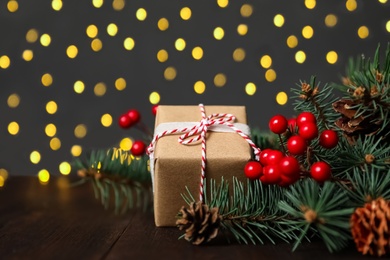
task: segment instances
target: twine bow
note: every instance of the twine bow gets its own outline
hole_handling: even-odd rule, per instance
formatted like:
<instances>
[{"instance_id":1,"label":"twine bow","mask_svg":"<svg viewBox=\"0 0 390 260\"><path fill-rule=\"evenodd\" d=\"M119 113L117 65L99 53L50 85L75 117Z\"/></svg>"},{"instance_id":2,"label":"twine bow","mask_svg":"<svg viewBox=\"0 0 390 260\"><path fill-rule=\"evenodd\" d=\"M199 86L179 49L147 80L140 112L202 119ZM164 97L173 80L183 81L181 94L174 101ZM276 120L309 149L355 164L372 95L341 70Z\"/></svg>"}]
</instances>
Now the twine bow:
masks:
<instances>
[{"instance_id":1,"label":"twine bow","mask_svg":"<svg viewBox=\"0 0 390 260\"><path fill-rule=\"evenodd\" d=\"M233 123L236 119L235 115L224 113L215 113L210 115L206 117L204 106L203 104L199 104L199 106L202 118L199 123L191 128L174 129L165 131L154 136L154 137L147 149L147 154L150 154L154 152L154 147L157 141L162 137L166 135L177 134L182 134L178 140L179 143L185 145L189 145L198 141L201 140L201 153L202 157L201 164L201 175L199 195L200 201L203 201L203 189L205 176L206 164L206 134L208 130L213 128L213 126L222 125L227 126L246 140L254 151L256 161L259 160L260 149L255 145L248 135L244 133L239 129L235 127Z\"/></svg>"}]
</instances>

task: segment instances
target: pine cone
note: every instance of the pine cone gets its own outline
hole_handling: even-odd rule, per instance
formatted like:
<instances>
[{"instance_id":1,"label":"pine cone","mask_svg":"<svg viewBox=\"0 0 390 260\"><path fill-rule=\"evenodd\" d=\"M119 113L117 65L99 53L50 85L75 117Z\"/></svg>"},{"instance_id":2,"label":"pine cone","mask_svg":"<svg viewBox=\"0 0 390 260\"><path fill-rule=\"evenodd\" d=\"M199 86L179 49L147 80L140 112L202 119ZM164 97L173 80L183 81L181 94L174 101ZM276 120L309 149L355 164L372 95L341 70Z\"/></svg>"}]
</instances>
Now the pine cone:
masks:
<instances>
[{"instance_id":1,"label":"pine cone","mask_svg":"<svg viewBox=\"0 0 390 260\"><path fill-rule=\"evenodd\" d=\"M179 218L176 222L176 224L179 228L181 230L185 229L185 239L195 245L199 245L208 242L217 236L219 227L221 221L221 217L218 212L220 210L216 207L211 209L206 205L201 202L194 203L193 201L188 209L183 206L179 213Z\"/></svg>"},{"instance_id":2,"label":"pine cone","mask_svg":"<svg viewBox=\"0 0 390 260\"><path fill-rule=\"evenodd\" d=\"M386 201L382 197L371 202L367 203L362 207L355 210L350 219L352 235L358 251L365 255L368 253L375 256L382 256L390 253L390 201Z\"/></svg>"}]
</instances>

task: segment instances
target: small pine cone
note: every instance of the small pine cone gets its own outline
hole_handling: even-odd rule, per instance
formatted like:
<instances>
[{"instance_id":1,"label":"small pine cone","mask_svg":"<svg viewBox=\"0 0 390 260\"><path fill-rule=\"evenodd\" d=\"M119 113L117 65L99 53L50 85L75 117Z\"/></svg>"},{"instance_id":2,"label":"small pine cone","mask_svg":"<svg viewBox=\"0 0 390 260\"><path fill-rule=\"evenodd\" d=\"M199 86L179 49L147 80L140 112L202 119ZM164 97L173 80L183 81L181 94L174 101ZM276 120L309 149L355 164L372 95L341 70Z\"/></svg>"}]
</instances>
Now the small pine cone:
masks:
<instances>
[{"instance_id":1,"label":"small pine cone","mask_svg":"<svg viewBox=\"0 0 390 260\"><path fill-rule=\"evenodd\" d=\"M352 235L358 251L364 255L369 254L375 256L382 256L390 253L390 201L387 201L382 198L380 198L367 203L362 207L355 210L350 219Z\"/></svg>"},{"instance_id":2,"label":"small pine cone","mask_svg":"<svg viewBox=\"0 0 390 260\"><path fill-rule=\"evenodd\" d=\"M193 201L188 209L183 206L179 213L179 218L176 223L180 230L185 230L185 239L195 245L199 245L208 242L217 236L219 227L221 221L221 217L218 213L219 209L215 207L216 208L209 209L209 207L201 202L194 203Z\"/></svg>"}]
</instances>

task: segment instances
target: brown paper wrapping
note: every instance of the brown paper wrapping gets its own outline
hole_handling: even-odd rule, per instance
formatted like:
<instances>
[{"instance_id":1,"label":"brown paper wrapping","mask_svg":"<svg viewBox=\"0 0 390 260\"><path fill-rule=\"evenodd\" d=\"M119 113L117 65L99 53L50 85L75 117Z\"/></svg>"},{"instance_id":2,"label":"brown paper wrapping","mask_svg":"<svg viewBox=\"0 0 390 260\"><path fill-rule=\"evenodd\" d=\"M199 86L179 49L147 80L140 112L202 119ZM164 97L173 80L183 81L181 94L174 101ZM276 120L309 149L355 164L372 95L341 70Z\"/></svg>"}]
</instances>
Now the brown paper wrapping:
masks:
<instances>
[{"instance_id":1,"label":"brown paper wrapping","mask_svg":"<svg viewBox=\"0 0 390 260\"><path fill-rule=\"evenodd\" d=\"M168 226L175 226L176 216L181 207L186 204L180 194L186 193L186 185L196 200L199 198L199 189L201 174L201 146L200 142L194 145L183 145L178 142L178 135L165 136L158 140L155 147L154 184L154 209L155 223L157 227ZM222 176L231 183L233 175L243 182L246 179L243 171L245 165L251 158L251 149L249 145L241 136L234 132L228 133L208 132L206 140L206 179L210 178L220 181ZM167 106L159 105L158 112L156 118L156 126L162 123L175 122L199 122L201 119L201 113L198 106ZM241 106L205 106L206 117L213 113L229 113L235 115L236 119L235 123L242 123L246 124L246 116L245 107Z\"/></svg>"}]
</instances>

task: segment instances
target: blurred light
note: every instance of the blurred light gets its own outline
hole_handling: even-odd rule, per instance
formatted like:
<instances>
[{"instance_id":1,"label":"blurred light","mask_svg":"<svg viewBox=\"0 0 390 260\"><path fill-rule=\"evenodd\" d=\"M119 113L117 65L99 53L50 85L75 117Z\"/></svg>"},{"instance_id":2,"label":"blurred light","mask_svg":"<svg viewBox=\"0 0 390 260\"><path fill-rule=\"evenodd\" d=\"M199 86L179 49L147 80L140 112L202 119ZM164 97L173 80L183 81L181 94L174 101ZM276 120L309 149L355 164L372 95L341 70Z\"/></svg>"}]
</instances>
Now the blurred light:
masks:
<instances>
[{"instance_id":1,"label":"blurred light","mask_svg":"<svg viewBox=\"0 0 390 260\"><path fill-rule=\"evenodd\" d=\"M219 27L216 27L213 32L214 38L218 40L221 40L224 36L224 32L223 28Z\"/></svg>"},{"instance_id":2,"label":"blurred light","mask_svg":"<svg viewBox=\"0 0 390 260\"><path fill-rule=\"evenodd\" d=\"M198 47L194 47L192 51L192 55L195 60L200 60L203 56L203 49L201 47L197 46Z\"/></svg>"},{"instance_id":3,"label":"blurred light","mask_svg":"<svg viewBox=\"0 0 390 260\"><path fill-rule=\"evenodd\" d=\"M285 20L283 15L279 14L278 14L274 16L274 25L277 27L282 27L284 24Z\"/></svg>"},{"instance_id":4,"label":"blurred light","mask_svg":"<svg viewBox=\"0 0 390 260\"><path fill-rule=\"evenodd\" d=\"M77 80L74 84L74 91L79 94L83 93L83 92L85 88L85 86L83 82L78 80L78 82Z\"/></svg>"},{"instance_id":5,"label":"blurred light","mask_svg":"<svg viewBox=\"0 0 390 260\"><path fill-rule=\"evenodd\" d=\"M76 46L75 45L71 45L67 48L66 52L67 56L72 59L76 57L78 53L78 50Z\"/></svg>"},{"instance_id":6,"label":"blurred light","mask_svg":"<svg viewBox=\"0 0 390 260\"><path fill-rule=\"evenodd\" d=\"M109 114L108 113L104 114L101 118L101 123L104 127L108 127L112 125L112 116Z\"/></svg>"},{"instance_id":7,"label":"blurred light","mask_svg":"<svg viewBox=\"0 0 390 260\"><path fill-rule=\"evenodd\" d=\"M197 81L196 83L195 81L194 87L194 91L198 94L203 94L205 92L206 86L204 82L202 81Z\"/></svg>"},{"instance_id":8,"label":"blurred light","mask_svg":"<svg viewBox=\"0 0 390 260\"><path fill-rule=\"evenodd\" d=\"M145 9L143 8L139 8L136 12L136 16L139 21L144 21L146 19L147 15L147 13Z\"/></svg>"},{"instance_id":9,"label":"blurred light","mask_svg":"<svg viewBox=\"0 0 390 260\"><path fill-rule=\"evenodd\" d=\"M33 51L31 50L24 50L22 56L22 58L26 61L31 61L33 58Z\"/></svg>"},{"instance_id":10,"label":"blurred light","mask_svg":"<svg viewBox=\"0 0 390 260\"><path fill-rule=\"evenodd\" d=\"M389 33L390 31L390 19L389 21L387 21L386 25L386 29Z\"/></svg>"},{"instance_id":11,"label":"blurred light","mask_svg":"<svg viewBox=\"0 0 390 260\"><path fill-rule=\"evenodd\" d=\"M38 174L38 178L41 183L44 184L48 183L49 179L50 179L50 175L48 171L45 169L43 169L39 171Z\"/></svg>"},{"instance_id":12,"label":"blurred light","mask_svg":"<svg viewBox=\"0 0 390 260\"><path fill-rule=\"evenodd\" d=\"M30 154L30 159L31 163L36 164L38 164L40 162L41 158L41 156L39 152L37 151L32 151Z\"/></svg>"},{"instance_id":13,"label":"blurred light","mask_svg":"<svg viewBox=\"0 0 390 260\"><path fill-rule=\"evenodd\" d=\"M219 7L224 8L228 6L229 2L229 0L217 0L217 3Z\"/></svg>"},{"instance_id":14,"label":"blurred light","mask_svg":"<svg viewBox=\"0 0 390 260\"><path fill-rule=\"evenodd\" d=\"M175 42L175 48L179 51L183 51L185 49L186 45L186 43L184 39L180 38L178 38Z\"/></svg>"},{"instance_id":15,"label":"blurred light","mask_svg":"<svg viewBox=\"0 0 390 260\"><path fill-rule=\"evenodd\" d=\"M275 81L277 76L276 77L276 72L272 69L268 69L265 73L265 78L268 82L272 82Z\"/></svg>"},{"instance_id":16,"label":"blurred light","mask_svg":"<svg viewBox=\"0 0 390 260\"><path fill-rule=\"evenodd\" d=\"M57 111L58 107L55 101L49 101L46 105L46 109L47 113L51 114L55 114Z\"/></svg>"},{"instance_id":17,"label":"blurred light","mask_svg":"<svg viewBox=\"0 0 390 260\"><path fill-rule=\"evenodd\" d=\"M245 24L240 24L239 26L238 24L237 30L238 34L242 36L246 35L248 31L248 26Z\"/></svg>"},{"instance_id":18,"label":"blurred light","mask_svg":"<svg viewBox=\"0 0 390 260\"><path fill-rule=\"evenodd\" d=\"M115 36L117 34L118 30L118 28L116 24L112 23L108 25L107 28L107 33L111 36Z\"/></svg>"},{"instance_id":19,"label":"blurred light","mask_svg":"<svg viewBox=\"0 0 390 260\"><path fill-rule=\"evenodd\" d=\"M269 55L265 55L263 56L262 56L260 60L260 64L263 68L268 69L272 64L272 59Z\"/></svg>"},{"instance_id":20,"label":"blurred light","mask_svg":"<svg viewBox=\"0 0 390 260\"><path fill-rule=\"evenodd\" d=\"M184 20L189 20L191 18L192 12L190 8L188 7L183 7L180 11L180 17Z\"/></svg>"},{"instance_id":21,"label":"blurred light","mask_svg":"<svg viewBox=\"0 0 390 260\"><path fill-rule=\"evenodd\" d=\"M312 38L312 37L314 33L314 31L312 27L310 26L305 26L302 30L302 34L304 38L308 39Z\"/></svg>"},{"instance_id":22,"label":"blurred light","mask_svg":"<svg viewBox=\"0 0 390 260\"><path fill-rule=\"evenodd\" d=\"M158 61L162 63L168 60L168 52L166 50L162 49L158 51L157 56Z\"/></svg>"},{"instance_id":23,"label":"blurred light","mask_svg":"<svg viewBox=\"0 0 390 260\"><path fill-rule=\"evenodd\" d=\"M35 29L30 29L26 34L26 41L30 43L33 43L37 41L38 37L38 31Z\"/></svg>"},{"instance_id":24,"label":"blurred light","mask_svg":"<svg viewBox=\"0 0 390 260\"><path fill-rule=\"evenodd\" d=\"M336 15L332 14L328 14L325 18L325 25L328 27L334 27L337 23L338 20Z\"/></svg>"},{"instance_id":25,"label":"blurred light","mask_svg":"<svg viewBox=\"0 0 390 260\"><path fill-rule=\"evenodd\" d=\"M71 152L72 156L77 157L81 155L82 151L82 150L81 146L77 145L73 145L71 149Z\"/></svg>"},{"instance_id":26,"label":"blurred light","mask_svg":"<svg viewBox=\"0 0 390 260\"><path fill-rule=\"evenodd\" d=\"M53 83L53 79L51 75L52 74L46 73L41 77L41 82L43 85L43 86L47 87L51 85Z\"/></svg>"},{"instance_id":27,"label":"blurred light","mask_svg":"<svg viewBox=\"0 0 390 260\"><path fill-rule=\"evenodd\" d=\"M41 45L46 47L50 45L51 41L51 38L49 34L43 34L42 36L41 34L40 41Z\"/></svg>"},{"instance_id":28,"label":"blurred light","mask_svg":"<svg viewBox=\"0 0 390 260\"><path fill-rule=\"evenodd\" d=\"M7 7L8 11L11 12L15 12L17 11L19 6L17 1L15 0L10 0L9 2L8 0Z\"/></svg>"},{"instance_id":29,"label":"blurred light","mask_svg":"<svg viewBox=\"0 0 390 260\"><path fill-rule=\"evenodd\" d=\"M4 177L0 175L0 188L4 186L5 182L5 181Z\"/></svg>"},{"instance_id":30,"label":"blurred light","mask_svg":"<svg viewBox=\"0 0 390 260\"><path fill-rule=\"evenodd\" d=\"M53 9L56 11L62 10L61 9L63 5L62 0L52 0L52 4L51 4Z\"/></svg>"},{"instance_id":31,"label":"blurred light","mask_svg":"<svg viewBox=\"0 0 390 260\"><path fill-rule=\"evenodd\" d=\"M306 8L311 9L315 8L316 4L316 0L305 0L305 4Z\"/></svg>"},{"instance_id":32,"label":"blurred light","mask_svg":"<svg viewBox=\"0 0 390 260\"><path fill-rule=\"evenodd\" d=\"M246 94L250 96L254 95L256 92L257 88L255 84L251 82L250 82L246 84L245 89Z\"/></svg>"},{"instance_id":33,"label":"blurred light","mask_svg":"<svg viewBox=\"0 0 390 260\"><path fill-rule=\"evenodd\" d=\"M295 48L298 44L298 40L296 36L294 35L290 35L287 39L287 44L289 48Z\"/></svg>"},{"instance_id":34,"label":"blurred light","mask_svg":"<svg viewBox=\"0 0 390 260\"><path fill-rule=\"evenodd\" d=\"M112 4L113 8L115 11L119 11L123 9L125 5L125 1L123 0L114 0Z\"/></svg>"},{"instance_id":35,"label":"blurred light","mask_svg":"<svg viewBox=\"0 0 390 260\"><path fill-rule=\"evenodd\" d=\"M7 170L3 168L0 168L0 175L3 179L4 181L8 179L9 174Z\"/></svg>"},{"instance_id":36,"label":"blurred light","mask_svg":"<svg viewBox=\"0 0 390 260\"><path fill-rule=\"evenodd\" d=\"M80 139L85 137L87 133L87 129L86 125L82 124L80 124L75 127L74 132L75 137L80 138Z\"/></svg>"},{"instance_id":37,"label":"blurred light","mask_svg":"<svg viewBox=\"0 0 390 260\"><path fill-rule=\"evenodd\" d=\"M331 64L335 64L337 62L338 58L338 54L334 51L329 51L326 56L326 58L327 62Z\"/></svg>"},{"instance_id":38,"label":"blurred light","mask_svg":"<svg viewBox=\"0 0 390 260\"><path fill-rule=\"evenodd\" d=\"M364 39L368 37L369 35L369 31L368 27L364 26L361 26L360 28L359 26L358 33L359 38Z\"/></svg>"},{"instance_id":39,"label":"blurred light","mask_svg":"<svg viewBox=\"0 0 390 260\"><path fill-rule=\"evenodd\" d=\"M67 162L62 162L59 166L59 170L61 174L65 175L69 175L69 174L71 171L71 165Z\"/></svg>"},{"instance_id":40,"label":"blurred light","mask_svg":"<svg viewBox=\"0 0 390 260\"><path fill-rule=\"evenodd\" d=\"M48 137L52 137L55 136L55 135L57 131L57 129L55 125L51 123L49 124L47 124L45 128L45 132Z\"/></svg>"},{"instance_id":41,"label":"blurred light","mask_svg":"<svg viewBox=\"0 0 390 260\"><path fill-rule=\"evenodd\" d=\"M288 99L288 97L286 93L284 92L279 92L276 96L276 102L280 105L285 105L287 103Z\"/></svg>"},{"instance_id":42,"label":"blurred light","mask_svg":"<svg viewBox=\"0 0 390 260\"><path fill-rule=\"evenodd\" d=\"M300 50L301 51L297 51L295 55L295 59L297 63L301 63L301 64L305 62L306 58L306 56L305 52L304 52Z\"/></svg>"},{"instance_id":43,"label":"blurred light","mask_svg":"<svg viewBox=\"0 0 390 260\"><path fill-rule=\"evenodd\" d=\"M248 4L244 4L240 9L240 14L244 17L250 17L252 15L253 11L253 10L252 6Z\"/></svg>"},{"instance_id":44,"label":"blurred light","mask_svg":"<svg viewBox=\"0 0 390 260\"><path fill-rule=\"evenodd\" d=\"M115 88L119 91L121 91L125 89L126 87L126 80L123 78L118 78L117 80L116 78L115 84Z\"/></svg>"},{"instance_id":45,"label":"blurred light","mask_svg":"<svg viewBox=\"0 0 390 260\"><path fill-rule=\"evenodd\" d=\"M9 122L8 129L9 134L14 135L18 134L19 130L19 124L16 122L11 122L10 124Z\"/></svg>"},{"instance_id":46,"label":"blurred light","mask_svg":"<svg viewBox=\"0 0 390 260\"><path fill-rule=\"evenodd\" d=\"M97 39L93 39L91 43L91 49L96 52L100 51L102 48L102 42L101 40L96 38Z\"/></svg>"},{"instance_id":47,"label":"blurred light","mask_svg":"<svg viewBox=\"0 0 390 260\"><path fill-rule=\"evenodd\" d=\"M130 37L129 37L125 39L124 42L124 48L127 50L132 50L134 48L135 44L134 40Z\"/></svg>"},{"instance_id":48,"label":"blurred light","mask_svg":"<svg viewBox=\"0 0 390 260\"><path fill-rule=\"evenodd\" d=\"M346 5L346 9L351 12L355 10L356 10L357 6L357 4L356 0L347 0Z\"/></svg>"},{"instance_id":49,"label":"blurred light","mask_svg":"<svg viewBox=\"0 0 390 260\"><path fill-rule=\"evenodd\" d=\"M233 57L234 61L239 62L243 61L244 60L246 55L245 50L241 48L236 48L238 49L235 49L233 53Z\"/></svg>"},{"instance_id":50,"label":"blurred light","mask_svg":"<svg viewBox=\"0 0 390 260\"><path fill-rule=\"evenodd\" d=\"M159 93L155 92L152 92L149 97L149 100L151 104L158 104L160 101L160 97Z\"/></svg>"},{"instance_id":51,"label":"blurred light","mask_svg":"<svg viewBox=\"0 0 390 260\"><path fill-rule=\"evenodd\" d=\"M20 103L20 98L18 94L14 93L15 94L12 94L8 97L7 102L7 103L10 108L14 108L18 107L18 106Z\"/></svg>"},{"instance_id":52,"label":"blurred light","mask_svg":"<svg viewBox=\"0 0 390 260\"><path fill-rule=\"evenodd\" d=\"M96 96L100 96L99 97L104 95L106 92L106 85L102 82L100 82L96 84L94 88L94 92Z\"/></svg>"},{"instance_id":53,"label":"blurred light","mask_svg":"<svg viewBox=\"0 0 390 260\"><path fill-rule=\"evenodd\" d=\"M164 72L164 78L167 80L171 80L175 79L175 78L177 74L176 69L173 67L167 67Z\"/></svg>"},{"instance_id":54,"label":"blurred light","mask_svg":"<svg viewBox=\"0 0 390 260\"><path fill-rule=\"evenodd\" d=\"M4 55L0 57L0 68L5 69L7 69L10 65L11 62L10 59L7 55Z\"/></svg>"},{"instance_id":55,"label":"blurred light","mask_svg":"<svg viewBox=\"0 0 390 260\"><path fill-rule=\"evenodd\" d=\"M55 151L59 149L60 149L61 145L61 142L59 138L55 137L51 139L50 142L50 148Z\"/></svg>"},{"instance_id":56,"label":"blurred light","mask_svg":"<svg viewBox=\"0 0 390 260\"><path fill-rule=\"evenodd\" d=\"M100 8L103 4L104 1L102 0L92 0L93 6L96 8Z\"/></svg>"},{"instance_id":57,"label":"blurred light","mask_svg":"<svg viewBox=\"0 0 390 260\"><path fill-rule=\"evenodd\" d=\"M169 27L169 21L165 18L160 18L157 25L158 25L159 30L164 31L168 29Z\"/></svg>"},{"instance_id":58,"label":"blurred light","mask_svg":"<svg viewBox=\"0 0 390 260\"><path fill-rule=\"evenodd\" d=\"M214 78L214 85L217 87L223 87L226 83L227 79L225 75L222 73L218 73Z\"/></svg>"},{"instance_id":59,"label":"blurred light","mask_svg":"<svg viewBox=\"0 0 390 260\"><path fill-rule=\"evenodd\" d=\"M98 34L98 29L96 25L92 24L88 26L86 30L86 33L89 38L95 38Z\"/></svg>"},{"instance_id":60,"label":"blurred light","mask_svg":"<svg viewBox=\"0 0 390 260\"><path fill-rule=\"evenodd\" d=\"M133 143L131 139L129 138L123 138L120 142L119 146L120 146L121 149L127 151L131 149Z\"/></svg>"},{"instance_id":61,"label":"blurred light","mask_svg":"<svg viewBox=\"0 0 390 260\"><path fill-rule=\"evenodd\" d=\"M379 2L383 4L387 3L387 0L378 0Z\"/></svg>"}]
</instances>

